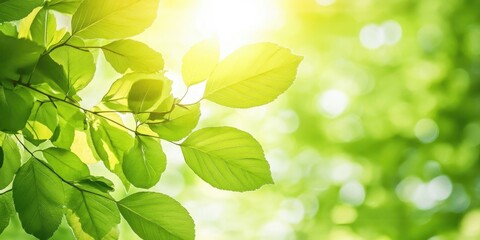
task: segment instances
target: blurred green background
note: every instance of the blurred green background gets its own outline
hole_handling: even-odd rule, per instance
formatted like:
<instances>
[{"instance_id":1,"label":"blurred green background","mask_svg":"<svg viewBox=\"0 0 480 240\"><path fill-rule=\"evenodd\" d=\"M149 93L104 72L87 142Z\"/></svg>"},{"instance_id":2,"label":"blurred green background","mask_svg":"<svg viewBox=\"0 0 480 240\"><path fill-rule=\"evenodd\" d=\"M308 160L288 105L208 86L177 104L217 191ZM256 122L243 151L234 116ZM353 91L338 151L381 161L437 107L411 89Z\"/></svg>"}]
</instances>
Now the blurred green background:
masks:
<instances>
[{"instance_id":1,"label":"blurred green background","mask_svg":"<svg viewBox=\"0 0 480 240\"><path fill-rule=\"evenodd\" d=\"M266 239L278 240L311 239L353 240L424 239L434 240L459 239L480 239L480 169L479 165L480 117L480 1L474 0L353 0L162 0L159 15L153 26L137 38L163 53L170 78L177 81L174 89L180 96L185 89L180 83L181 56L195 43L209 37L219 37L223 56L244 44L263 41L278 43L305 57L293 86L272 104L247 110L227 109L209 102L203 103L200 127L223 125L233 126L249 132L263 144L276 184L266 186L255 192L236 193L217 190L195 177L183 162L180 150L174 145L164 145L169 157L167 169L155 190L165 193L179 200L190 212L196 223L197 239ZM96 103L118 75L107 68L95 78L103 81L102 92L94 85L84 92L86 106ZM0 239L27 239L16 219ZM61 230L55 234L54 239L71 239L70 232L63 223ZM122 239L135 239L135 235L122 223ZM194 101L202 91L200 86L187 97ZM99 57L99 65L105 65Z\"/></svg>"}]
</instances>

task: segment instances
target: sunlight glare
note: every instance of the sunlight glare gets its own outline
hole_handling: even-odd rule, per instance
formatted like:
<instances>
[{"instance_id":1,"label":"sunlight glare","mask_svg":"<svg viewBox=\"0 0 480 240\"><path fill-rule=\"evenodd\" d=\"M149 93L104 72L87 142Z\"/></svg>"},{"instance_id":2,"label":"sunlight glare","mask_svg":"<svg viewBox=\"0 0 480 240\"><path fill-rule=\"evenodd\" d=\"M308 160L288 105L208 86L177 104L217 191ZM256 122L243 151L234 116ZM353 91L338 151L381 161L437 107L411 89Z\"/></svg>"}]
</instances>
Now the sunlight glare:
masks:
<instances>
[{"instance_id":1,"label":"sunlight glare","mask_svg":"<svg viewBox=\"0 0 480 240\"><path fill-rule=\"evenodd\" d=\"M207 37L215 36L219 38L223 50L230 51L248 42L256 40L256 37L266 31L277 29L282 26L283 22L279 7L274 0L265 0L261 1L255 0L201 0L197 8L196 23L197 30Z\"/></svg>"}]
</instances>

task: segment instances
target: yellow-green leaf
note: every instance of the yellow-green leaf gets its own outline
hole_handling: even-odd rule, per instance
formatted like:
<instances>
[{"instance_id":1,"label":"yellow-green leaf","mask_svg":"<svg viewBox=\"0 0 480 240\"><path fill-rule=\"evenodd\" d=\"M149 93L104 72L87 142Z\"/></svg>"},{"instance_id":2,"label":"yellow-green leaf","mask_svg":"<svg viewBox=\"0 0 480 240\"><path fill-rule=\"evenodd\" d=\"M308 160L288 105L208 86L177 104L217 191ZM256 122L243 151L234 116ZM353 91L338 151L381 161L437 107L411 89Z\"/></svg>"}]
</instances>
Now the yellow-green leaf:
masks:
<instances>
[{"instance_id":1,"label":"yellow-green leaf","mask_svg":"<svg viewBox=\"0 0 480 240\"><path fill-rule=\"evenodd\" d=\"M199 83L207 79L215 68L219 60L220 52L218 40L214 39L210 39L199 42L195 45L185 54L183 58L182 69L182 74L184 83L189 86Z\"/></svg>"},{"instance_id":2,"label":"yellow-green leaf","mask_svg":"<svg viewBox=\"0 0 480 240\"><path fill-rule=\"evenodd\" d=\"M220 62L208 80L204 96L207 99L223 106L239 108L247 108L262 105L271 102L287 89L291 86L296 76L297 68L303 58L292 54L290 50L271 43L259 43L245 46L237 50Z\"/></svg>"}]
</instances>

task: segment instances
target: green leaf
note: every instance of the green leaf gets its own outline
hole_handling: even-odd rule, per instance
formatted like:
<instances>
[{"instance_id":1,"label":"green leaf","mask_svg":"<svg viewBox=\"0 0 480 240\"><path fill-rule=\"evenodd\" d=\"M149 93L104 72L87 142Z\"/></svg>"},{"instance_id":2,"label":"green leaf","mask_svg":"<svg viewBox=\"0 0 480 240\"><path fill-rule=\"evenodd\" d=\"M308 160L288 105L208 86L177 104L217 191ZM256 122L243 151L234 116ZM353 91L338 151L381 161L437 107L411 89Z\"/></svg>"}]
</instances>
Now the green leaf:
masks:
<instances>
[{"instance_id":1,"label":"green leaf","mask_svg":"<svg viewBox=\"0 0 480 240\"><path fill-rule=\"evenodd\" d=\"M56 11L68 14L73 14L77 9L83 0L52 0L46 2L45 8L51 9Z\"/></svg>"},{"instance_id":2,"label":"green leaf","mask_svg":"<svg viewBox=\"0 0 480 240\"><path fill-rule=\"evenodd\" d=\"M39 6L43 3L43 0L0 0L0 22L6 22L16 20L18 20L26 16L35 8Z\"/></svg>"},{"instance_id":3,"label":"green leaf","mask_svg":"<svg viewBox=\"0 0 480 240\"><path fill-rule=\"evenodd\" d=\"M199 83L207 79L215 68L218 63L220 55L220 52L218 40L212 39L208 40L205 40L196 44L185 54L183 58L182 69L182 74L184 83L189 86Z\"/></svg>"},{"instance_id":4,"label":"green leaf","mask_svg":"<svg viewBox=\"0 0 480 240\"><path fill-rule=\"evenodd\" d=\"M67 83L67 89L66 93L68 96L72 96L76 93L84 88L90 83L94 76L96 68L96 65L92 53L88 51L82 51L75 48L68 46L58 48L50 54L50 55L55 62L63 66L63 69L66 75Z\"/></svg>"},{"instance_id":5,"label":"green leaf","mask_svg":"<svg viewBox=\"0 0 480 240\"><path fill-rule=\"evenodd\" d=\"M32 142L33 141L39 141L46 140L50 139L53 135L58 124L57 110L55 106L52 102L35 102L35 104L26 126L23 131L25 138Z\"/></svg>"},{"instance_id":6,"label":"green leaf","mask_svg":"<svg viewBox=\"0 0 480 240\"><path fill-rule=\"evenodd\" d=\"M43 55L40 59L36 67L31 76L30 83L34 85L38 85L46 83L51 87L56 90L66 94L68 93L70 88L69 81L63 69L63 67L53 60L50 55Z\"/></svg>"},{"instance_id":7,"label":"green leaf","mask_svg":"<svg viewBox=\"0 0 480 240\"><path fill-rule=\"evenodd\" d=\"M130 149L133 144L133 138L124 129L120 129L115 126L113 126L103 118L97 118L93 117L89 131L92 142L93 148L92 150L97 154L104 163L105 166L119 177L127 188L130 186L122 170L122 164L124 153ZM118 119L114 120L121 124L121 121L117 115Z\"/></svg>"},{"instance_id":8,"label":"green leaf","mask_svg":"<svg viewBox=\"0 0 480 240\"><path fill-rule=\"evenodd\" d=\"M84 0L75 13L72 18L72 35L78 36L87 39L102 38L107 39L124 38L136 35L144 31L153 21L156 17L158 6L158 0L105 0L101 1L95 0Z\"/></svg>"},{"instance_id":9,"label":"green leaf","mask_svg":"<svg viewBox=\"0 0 480 240\"><path fill-rule=\"evenodd\" d=\"M14 203L13 202L12 194L13 193L9 192L8 193L4 193L0 195L0 234L4 231L7 226L9 225L10 219L15 213Z\"/></svg>"},{"instance_id":10,"label":"green leaf","mask_svg":"<svg viewBox=\"0 0 480 240\"><path fill-rule=\"evenodd\" d=\"M89 176L90 172L88 168L75 154L70 151L64 149L58 148L49 148L42 151L45 158L54 170L61 176L66 180L71 181L78 180Z\"/></svg>"},{"instance_id":11,"label":"green leaf","mask_svg":"<svg viewBox=\"0 0 480 240\"><path fill-rule=\"evenodd\" d=\"M67 220L77 234L84 232L85 234L94 239L102 239L109 234L118 235L116 227L120 221L120 215L114 199L107 193L89 185L84 183L77 185L77 188L73 188L67 201L67 208L72 211L67 214ZM85 235L83 239L89 239Z\"/></svg>"},{"instance_id":12,"label":"green leaf","mask_svg":"<svg viewBox=\"0 0 480 240\"><path fill-rule=\"evenodd\" d=\"M7 23L0 23L0 32L1 32L7 36L16 37L17 37L18 33L16 25L10 22L5 22Z\"/></svg>"},{"instance_id":13,"label":"green leaf","mask_svg":"<svg viewBox=\"0 0 480 240\"><path fill-rule=\"evenodd\" d=\"M128 180L135 186L141 188L149 188L154 186L160 179L161 174L165 171L166 165L166 157L160 144L160 141L150 137L138 136L135 139L134 146L124 155L123 164L123 170Z\"/></svg>"},{"instance_id":14,"label":"green leaf","mask_svg":"<svg viewBox=\"0 0 480 240\"><path fill-rule=\"evenodd\" d=\"M64 200L63 186L61 180L47 167L38 160L32 158L20 168L13 183L13 196L16 210L18 213L24 229L27 233L31 234L40 239L47 239L52 236L59 226L61 221L63 212L62 207Z\"/></svg>"},{"instance_id":15,"label":"green leaf","mask_svg":"<svg viewBox=\"0 0 480 240\"><path fill-rule=\"evenodd\" d=\"M191 169L201 178L213 186L220 189L238 191L246 191L258 189L263 185L273 183L268 163L266 160L261 146L250 134L231 127L213 127L199 130L193 133L180 145L186 162Z\"/></svg>"},{"instance_id":16,"label":"green leaf","mask_svg":"<svg viewBox=\"0 0 480 240\"><path fill-rule=\"evenodd\" d=\"M2 57L0 57L0 80L4 79L15 80L20 79L21 74L31 73L40 55L44 50L44 49L33 42L25 39L18 39L13 37L7 36L0 32L0 53L2 53ZM12 1L19 2L23 1L14 0Z\"/></svg>"},{"instance_id":17,"label":"green leaf","mask_svg":"<svg viewBox=\"0 0 480 240\"><path fill-rule=\"evenodd\" d=\"M4 152L2 147L0 145L0 170L3 166L4 160Z\"/></svg>"},{"instance_id":18,"label":"green leaf","mask_svg":"<svg viewBox=\"0 0 480 240\"><path fill-rule=\"evenodd\" d=\"M106 60L110 63L115 70L120 73L125 73L129 68L133 71L140 72L157 72L163 69L164 65L164 61L162 55L154 50L143 43L128 39L116 41L102 47Z\"/></svg>"},{"instance_id":19,"label":"green leaf","mask_svg":"<svg viewBox=\"0 0 480 240\"><path fill-rule=\"evenodd\" d=\"M104 105L114 110L121 111L129 111L129 95L131 91L133 85L137 82L141 80L149 79L154 80L161 81L162 91L155 93L162 99L168 99L171 95L171 86L172 82L161 74L134 73L129 73L114 82L111 87L107 94L103 97L102 101ZM142 89L138 89L138 91L134 89L134 93L145 94ZM159 100L160 104L163 100ZM136 106L138 107L138 103Z\"/></svg>"},{"instance_id":20,"label":"green leaf","mask_svg":"<svg viewBox=\"0 0 480 240\"><path fill-rule=\"evenodd\" d=\"M193 105L184 107L175 107L173 111L165 116L165 120L155 123L155 121L152 123L148 123L149 128L156 133L163 139L171 141L175 141L180 140L185 137L197 126L200 116L200 104L198 103Z\"/></svg>"},{"instance_id":21,"label":"green leaf","mask_svg":"<svg viewBox=\"0 0 480 240\"><path fill-rule=\"evenodd\" d=\"M0 131L15 133L20 130L24 128L30 115L31 111L33 107L33 97L25 88L9 89L0 86L0 113L4 116L9 116L0 118Z\"/></svg>"},{"instance_id":22,"label":"green leaf","mask_svg":"<svg viewBox=\"0 0 480 240\"><path fill-rule=\"evenodd\" d=\"M208 80L205 91L204 98L228 107L247 108L262 105L271 102L287 89L288 89L293 82L296 76L297 68L303 58L292 54L290 50L271 43L259 43L245 46L237 50L220 62Z\"/></svg>"},{"instance_id":23,"label":"green leaf","mask_svg":"<svg viewBox=\"0 0 480 240\"><path fill-rule=\"evenodd\" d=\"M57 27L55 15L47 10L42 8L36 15L31 24L30 29L31 39L40 45L45 47L49 46L52 42Z\"/></svg>"},{"instance_id":24,"label":"green leaf","mask_svg":"<svg viewBox=\"0 0 480 240\"><path fill-rule=\"evenodd\" d=\"M166 195L160 193L146 192L141 192L130 195L118 202L118 207L122 215L137 235L143 239L148 240L193 240L195 237L194 228L195 228L193 220L185 208L175 200Z\"/></svg>"},{"instance_id":25,"label":"green leaf","mask_svg":"<svg viewBox=\"0 0 480 240\"><path fill-rule=\"evenodd\" d=\"M168 97L171 89L170 84L164 84L167 82L161 80L153 79L142 79L133 83L128 95L128 106L133 112L137 113L155 110L163 101L167 97ZM163 94L168 93L169 94Z\"/></svg>"},{"instance_id":26,"label":"green leaf","mask_svg":"<svg viewBox=\"0 0 480 240\"><path fill-rule=\"evenodd\" d=\"M113 182L108 179L104 177L92 176L88 176L84 178L77 181L79 183L83 185L88 185L97 189L101 191L106 192L115 191Z\"/></svg>"},{"instance_id":27,"label":"green leaf","mask_svg":"<svg viewBox=\"0 0 480 240\"><path fill-rule=\"evenodd\" d=\"M6 188L12 181L14 177L21 165L21 158L20 151L14 139L6 134L2 145L4 156L4 163L0 170L0 189Z\"/></svg>"}]
</instances>

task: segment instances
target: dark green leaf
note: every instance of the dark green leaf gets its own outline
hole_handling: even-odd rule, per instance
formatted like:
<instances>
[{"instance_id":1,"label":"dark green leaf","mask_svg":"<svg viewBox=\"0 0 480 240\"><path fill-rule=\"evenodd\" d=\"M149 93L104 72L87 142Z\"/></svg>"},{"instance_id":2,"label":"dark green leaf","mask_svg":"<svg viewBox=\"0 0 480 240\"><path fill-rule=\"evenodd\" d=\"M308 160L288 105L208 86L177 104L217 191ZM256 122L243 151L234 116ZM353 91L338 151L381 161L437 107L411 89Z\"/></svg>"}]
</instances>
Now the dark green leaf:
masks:
<instances>
[{"instance_id":1,"label":"dark green leaf","mask_svg":"<svg viewBox=\"0 0 480 240\"><path fill-rule=\"evenodd\" d=\"M129 68L133 71L142 72L157 72L163 69L164 63L162 55L149 47L143 43L128 39L116 41L102 47L105 57L117 72L121 73L125 73Z\"/></svg>"},{"instance_id":2,"label":"dark green leaf","mask_svg":"<svg viewBox=\"0 0 480 240\"><path fill-rule=\"evenodd\" d=\"M166 165L166 157L160 144L160 141L150 137L138 136L135 139L134 146L129 151L125 153L123 161L123 170L127 178L134 186L142 188L149 188L155 185L159 181L161 174L165 171Z\"/></svg>"},{"instance_id":3,"label":"dark green leaf","mask_svg":"<svg viewBox=\"0 0 480 240\"><path fill-rule=\"evenodd\" d=\"M196 127L200 117L200 104L199 103L190 106L182 107L176 106L173 111L165 116L163 121L161 121L158 123L153 122L148 124L151 130L158 134L158 136L164 139L171 141L176 141L181 139L185 137Z\"/></svg>"},{"instance_id":4,"label":"dark green leaf","mask_svg":"<svg viewBox=\"0 0 480 240\"><path fill-rule=\"evenodd\" d=\"M92 176L88 176L84 178L77 181L81 184L84 185L88 185L104 192L107 192L114 191L114 186L113 182L108 179L104 177Z\"/></svg>"},{"instance_id":5,"label":"dark green leaf","mask_svg":"<svg viewBox=\"0 0 480 240\"><path fill-rule=\"evenodd\" d=\"M213 127L199 130L193 133L180 145L187 164L198 176L213 186L220 189L238 191L244 191L255 190L265 184L273 183L268 162L266 160L261 146L250 134L231 127Z\"/></svg>"},{"instance_id":6,"label":"dark green leaf","mask_svg":"<svg viewBox=\"0 0 480 240\"><path fill-rule=\"evenodd\" d=\"M39 58L44 49L35 43L25 39L19 39L12 37L7 36L0 32L0 53L3 55L0 58L0 80L4 79L15 80L20 79L20 74L31 73L33 70L34 66ZM22 2L17 0L11 0L17 2Z\"/></svg>"},{"instance_id":7,"label":"dark green leaf","mask_svg":"<svg viewBox=\"0 0 480 240\"><path fill-rule=\"evenodd\" d=\"M87 39L98 38L112 39L130 37L138 34L144 31L153 21L156 17L158 6L158 0L124 0L120 1L114 0L84 0L75 13L72 18L72 31L74 35Z\"/></svg>"},{"instance_id":8,"label":"dark green leaf","mask_svg":"<svg viewBox=\"0 0 480 240\"><path fill-rule=\"evenodd\" d=\"M39 6L43 3L43 0L0 0L0 22L5 22L9 21L18 20L26 16L35 8Z\"/></svg>"},{"instance_id":9,"label":"dark green leaf","mask_svg":"<svg viewBox=\"0 0 480 240\"><path fill-rule=\"evenodd\" d=\"M12 194L13 193L9 192L0 195L0 235L5 229L9 224L10 220L10 219L15 213L14 203L13 202Z\"/></svg>"},{"instance_id":10,"label":"dark green leaf","mask_svg":"<svg viewBox=\"0 0 480 240\"><path fill-rule=\"evenodd\" d=\"M24 128L30 115L31 111L33 107L33 98L31 94L27 90L23 88L19 88L11 90L0 86L0 113L4 116L9 116L0 118L0 131L10 132L15 133L20 130Z\"/></svg>"},{"instance_id":11,"label":"dark green leaf","mask_svg":"<svg viewBox=\"0 0 480 240\"><path fill-rule=\"evenodd\" d=\"M70 151L64 149L58 148L49 148L42 151L45 158L55 171L66 180L72 181L87 177L91 174L88 168L75 154Z\"/></svg>"},{"instance_id":12,"label":"dark green leaf","mask_svg":"<svg viewBox=\"0 0 480 240\"><path fill-rule=\"evenodd\" d=\"M4 156L4 163L0 170L0 189L6 188L12 181L21 164L21 157L19 149L14 139L6 134L2 145Z\"/></svg>"},{"instance_id":13,"label":"dark green leaf","mask_svg":"<svg viewBox=\"0 0 480 240\"><path fill-rule=\"evenodd\" d=\"M83 236L83 239L87 238L100 239L108 235L118 235L116 226L120 221L120 215L114 199L109 194L94 187L88 184L83 183L77 185L77 188L73 188L67 201L67 208L70 210L67 213L67 220L77 234L82 232L88 236Z\"/></svg>"},{"instance_id":14,"label":"dark green leaf","mask_svg":"<svg viewBox=\"0 0 480 240\"><path fill-rule=\"evenodd\" d=\"M68 93L70 88L69 81L64 71L62 66L57 63L52 59L50 55L46 55L41 57L35 70L32 74L30 82L35 85L36 84L41 84L46 83L56 90L60 91L66 94Z\"/></svg>"},{"instance_id":15,"label":"dark green leaf","mask_svg":"<svg viewBox=\"0 0 480 240\"><path fill-rule=\"evenodd\" d=\"M160 193L146 192L141 192L130 195L118 202L118 207L122 215L132 228L142 239L149 240L193 240L195 237L194 227L195 228L193 220L185 208L175 200L166 195Z\"/></svg>"},{"instance_id":16,"label":"dark green leaf","mask_svg":"<svg viewBox=\"0 0 480 240\"><path fill-rule=\"evenodd\" d=\"M64 202L64 196L62 182L52 171L38 160L32 158L20 168L13 183L13 194L16 211L18 212L23 227L27 233L31 234L40 239L47 239L52 236L59 226L63 213L62 206Z\"/></svg>"}]
</instances>

